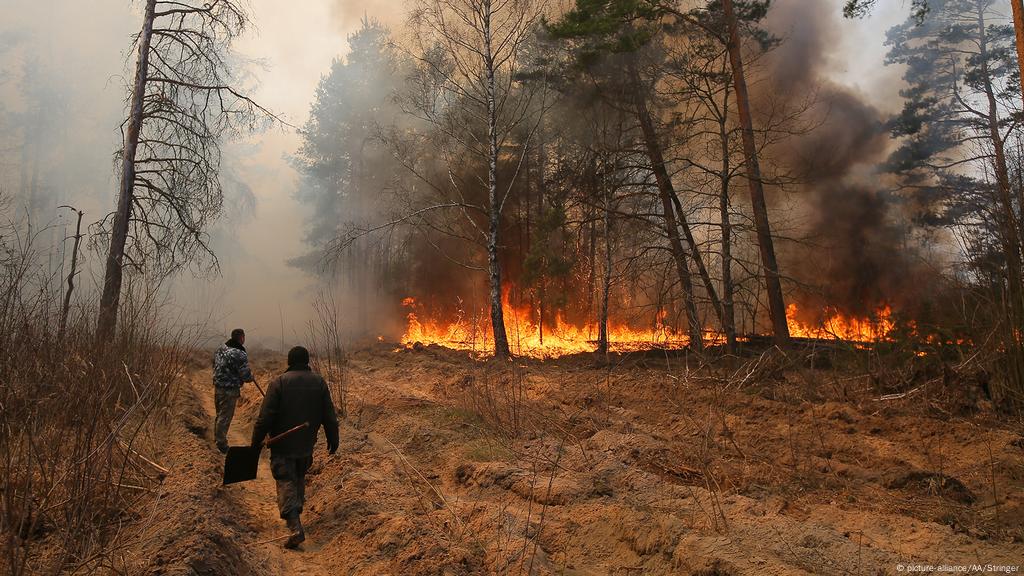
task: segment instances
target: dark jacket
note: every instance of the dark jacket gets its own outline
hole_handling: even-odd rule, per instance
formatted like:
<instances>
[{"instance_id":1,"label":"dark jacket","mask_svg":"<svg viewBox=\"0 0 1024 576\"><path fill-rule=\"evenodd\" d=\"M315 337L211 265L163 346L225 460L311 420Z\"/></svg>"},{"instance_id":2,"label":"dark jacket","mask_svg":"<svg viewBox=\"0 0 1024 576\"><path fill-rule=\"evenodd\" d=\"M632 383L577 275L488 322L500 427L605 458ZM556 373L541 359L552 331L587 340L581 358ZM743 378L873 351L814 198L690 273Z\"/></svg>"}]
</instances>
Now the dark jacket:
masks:
<instances>
[{"instance_id":1,"label":"dark jacket","mask_svg":"<svg viewBox=\"0 0 1024 576\"><path fill-rule=\"evenodd\" d=\"M216 351L213 362L213 377L214 385L220 388L239 389L243 382L250 382L254 381L249 365L246 350L242 345L233 340L229 340Z\"/></svg>"},{"instance_id":2,"label":"dark jacket","mask_svg":"<svg viewBox=\"0 0 1024 576\"><path fill-rule=\"evenodd\" d=\"M305 422L309 424L308 428L296 432L270 445L271 454L288 457L303 457L312 455L319 428L323 425L329 449L336 449L339 441L339 425L334 405L327 384L321 376L312 372L308 366L294 367L272 381L267 390L252 436L252 446L260 445L267 436L275 436Z\"/></svg>"}]
</instances>

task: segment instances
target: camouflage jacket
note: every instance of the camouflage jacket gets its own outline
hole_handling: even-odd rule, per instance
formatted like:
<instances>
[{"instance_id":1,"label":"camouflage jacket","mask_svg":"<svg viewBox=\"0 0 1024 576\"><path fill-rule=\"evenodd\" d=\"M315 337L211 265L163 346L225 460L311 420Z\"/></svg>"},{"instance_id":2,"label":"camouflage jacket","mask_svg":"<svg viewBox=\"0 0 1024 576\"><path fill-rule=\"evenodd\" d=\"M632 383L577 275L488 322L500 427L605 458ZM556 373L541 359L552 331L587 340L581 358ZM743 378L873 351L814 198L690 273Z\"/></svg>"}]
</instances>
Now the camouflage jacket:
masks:
<instances>
[{"instance_id":1,"label":"camouflage jacket","mask_svg":"<svg viewBox=\"0 0 1024 576\"><path fill-rule=\"evenodd\" d=\"M244 347L236 347L225 343L216 351L213 361L213 379L215 387L226 388L240 388L243 382L250 382L254 380L249 366L247 354Z\"/></svg>"}]
</instances>

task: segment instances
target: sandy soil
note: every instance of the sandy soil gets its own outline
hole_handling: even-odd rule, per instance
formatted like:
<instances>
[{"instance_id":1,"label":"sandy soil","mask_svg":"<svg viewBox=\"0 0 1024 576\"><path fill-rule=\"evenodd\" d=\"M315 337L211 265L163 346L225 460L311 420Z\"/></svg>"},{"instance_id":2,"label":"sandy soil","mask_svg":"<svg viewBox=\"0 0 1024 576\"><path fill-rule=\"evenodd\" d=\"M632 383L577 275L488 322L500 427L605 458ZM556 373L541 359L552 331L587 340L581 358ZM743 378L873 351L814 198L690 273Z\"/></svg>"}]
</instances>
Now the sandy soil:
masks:
<instances>
[{"instance_id":1,"label":"sandy soil","mask_svg":"<svg viewBox=\"0 0 1024 576\"><path fill-rule=\"evenodd\" d=\"M172 470L162 487L146 547L138 552L139 565L154 574L424 574L896 574L901 563L1024 565L1024 436L978 395L974 381L949 374L906 380L896 390L917 390L904 398L879 400L893 385L877 374L853 377L851 371L794 369L766 358L700 369L680 358L618 358L607 368L586 357L498 364L435 348L397 351L384 345L352 354L343 374L347 411L339 454L328 458L321 441L307 486L307 541L301 551L284 550L279 539L286 532L274 506L274 485L264 460L258 481L219 487L221 457L212 447L210 374L198 360L177 401L178 433L170 437L163 459ZM258 391L247 387L232 429L232 442L245 443L259 400ZM255 355L262 383L282 368L280 357Z\"/></svg>"}]
</instances>

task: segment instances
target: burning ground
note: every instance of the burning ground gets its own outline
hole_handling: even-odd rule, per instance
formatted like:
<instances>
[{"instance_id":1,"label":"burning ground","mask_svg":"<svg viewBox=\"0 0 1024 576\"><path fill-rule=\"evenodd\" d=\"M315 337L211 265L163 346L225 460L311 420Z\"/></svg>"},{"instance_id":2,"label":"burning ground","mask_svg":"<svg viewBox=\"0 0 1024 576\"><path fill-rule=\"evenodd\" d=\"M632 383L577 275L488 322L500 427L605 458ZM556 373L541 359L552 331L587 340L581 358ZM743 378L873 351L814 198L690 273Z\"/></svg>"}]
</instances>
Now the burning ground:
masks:
<instances>
[{"instance_id":1,"label":"burning ground","mask_svg":"<svg viewBox=\"0 0 1024 576\"><path fill-rule=\"evenodd\" d=\"M787 306L787 322L790 334L797 339L864 347L891 340L897 328L892 309L886 305L862 316L848 315L830 308L801 309L796 303ZM432 314L412 298L405 298L402 303L406 311L406 327L401 339L402 346L413 349L432 344L485 356L493 352L494 341L485 310L479 310L473 315L460 311L453 316ZM516 355L542 359L596 351L598 328L594 323L576 325L564 321L560 314L546 325L537 322L530 308L516 308L506 301L503 310L510 332L511 345ZM667 311L658 308L648 326L609 321L608 330L609 351L630 352L661 350L680 350L690 343L685 333L665 323ZM704 333L705 340L712 345L723 345L726 340L725 334L708 328ZM744 342L764 336L755 334L741 337ZM916 329L908 323L906 327L912 332Z\"/></svg>"},{"instance_id":2,"label":"burning ground","mask_svg":"<svg viewBox=\"0 0 1024 576\"><path fill-rule=\"evenodd\" d=\"M1024 434L1003 424L984 395L983 382L963 366L932 373L923 364L912 371L887 371L865 354L816 356L816 370L799 361L764 355L703 368L696 358L662 353L614 356L610 366L598 366L590 356L571 356L552 361L520 360L510 365L475 360L467 353L429 346L413 351L382 345L350 354L342 376L348 408L339 455L330 459L321 451L309 480L306 519L310 537L303 552L286 552L273 539L285 533L273 510L273 484L265 467L256 482L218 489L219 462L211 442L209 374L200 355L177 401L181 430L161 458L172 471L163 484L151 540L138 559L152 573L280 574L748 574L895 573L897 563L1017 565L1024 556ZM259 394L247 389L233 431L237 443L249 433ZM281 369L282 358L255 353L261 380Z\"/></svg>"}]
</instances>

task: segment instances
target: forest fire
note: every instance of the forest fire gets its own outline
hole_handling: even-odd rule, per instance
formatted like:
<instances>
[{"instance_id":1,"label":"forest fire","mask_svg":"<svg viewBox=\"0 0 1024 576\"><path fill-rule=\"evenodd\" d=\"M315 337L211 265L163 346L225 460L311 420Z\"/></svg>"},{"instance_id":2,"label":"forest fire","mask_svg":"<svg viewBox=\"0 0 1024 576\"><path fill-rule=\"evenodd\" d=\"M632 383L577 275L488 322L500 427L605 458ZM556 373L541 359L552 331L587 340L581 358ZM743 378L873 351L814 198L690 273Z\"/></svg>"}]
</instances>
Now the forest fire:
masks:
<instances>
[{"instance_id":1,"label":"forest fire","mask_svg":"<svg viewBox=\"0 0 1024 576\"><path fill-rule=\"evenodd\" d=\"M787 308L787 322L791 336L801 338L830 339L836 339L854 342L876 342L885 340L895 327L891 308L887 306L880 307L871 318L864 318L847 316L835 311L830 311L826 313L820 323L815 324L800 320L801 313L796 304L790 304Z\"/></svg>"},{"instance_id":2,"label":"forest fire","mask_svg":"<svg viewBox=\"0 0 1024 576\"><path fill-rule=\"evenodd\" d=\"M504 302L504 315L510 343L514 353L526 356L546 358L595 351L599 330L596 324L574 326L557 317L553 323L541 326L533 320L528 309L517 309ZM418 304L413 298L405 298L402 303L408 309L406 330L401 340L402 345L411 346L418 342L422 344L435 344L454 349L486 353L493 348L493 340L486 311L481 311L472 316L461 314L453 320L426 318L417 312ZM613 351L623 352L659 348L680 348L688 345L688 338L662 323L666 314L662 311L658 313L653 328L639 329L615 322L609 322L609 348Z\"/></svg>"},{"instance_id":3,"label":"forest fire","mask_svg":"<svg viewBox=\"0 0 1024 576\"><path fill-rule=\"evenodd\" d=\"M538 325L529 309L512 307L506 300L503 310L512 350L517 355L539 358L550 358L596 351L599 330L596 322L578 326L564 322L559 315L554 322ZM408 309L406 329L400 343L406 347L433 344L453 349L489 354L494 344L486 310L470 315L461 312L453 319L431 317L414 298L405 298L401 304ZM817 323L801 319L802 312L795 303L787 306L787 320L791 335L796 338L839 340L857 343L885 341L895 325L889 306L882 307L871 317L856 317L830 311ZM663 309L656 314L651 328L636 328L620 322L609 321L609 350L615 352L630 352L657 349L679 349L689 345L689 338L683 331L664 322L667 314ZM705 334L705 344L725 343L725 335L709 329Z\"/></svg>"}]
</instances>

